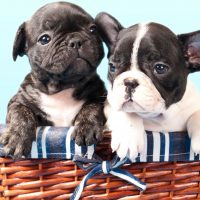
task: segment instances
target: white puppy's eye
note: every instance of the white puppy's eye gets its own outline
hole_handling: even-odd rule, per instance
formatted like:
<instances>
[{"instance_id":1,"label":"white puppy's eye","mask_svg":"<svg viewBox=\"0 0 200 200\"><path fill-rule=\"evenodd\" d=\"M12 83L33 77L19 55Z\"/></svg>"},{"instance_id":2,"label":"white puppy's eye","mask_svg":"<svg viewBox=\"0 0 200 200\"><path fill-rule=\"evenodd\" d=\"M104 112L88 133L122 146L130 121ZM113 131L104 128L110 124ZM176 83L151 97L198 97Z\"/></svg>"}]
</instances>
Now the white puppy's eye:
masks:
<instances>
[{"instance_id":1,"label":"white puppy's eye","mask_svg":"<svg viewBox=\"0 0 200 200\"><path fill-rule=\"evenodd\" d=\"M161 75L166 73L168 71L169 67L165 64L161 63L158 63L154 65L154 73L157 74Z\"/></svg>"},{"instance_id":2,"label":"white puppy's eye","mask_svg":"<svg viewBox=\"0 0 200 200\"><path fill-rule=\"evenodd\" d=\"M41 36L38 41L40 44L44 45L48 44L51 40L50 36L46 34L45 34Z\"/></svg>"},{"instance_id":3,"label":"white puppy's eye","mask_svg":"<svg viewBox=\"0 0 200 200\"><path fill-rule=\"evenodd\" d=\"M92 24L89 28L89 29L91 33L95 33L97 28L95 24Z\"/></svg>"},{"instance_id":4,"label":"white puppy's eye","mask_svg":"<svg viewBox=\"0 0 200 200\"><path fill-rule=\"evenodd\" d=\"M116 71L116 66L113 65L113 63L109 63L109 70L112 74L113 73Z\"/></svg>"}]
</instances>

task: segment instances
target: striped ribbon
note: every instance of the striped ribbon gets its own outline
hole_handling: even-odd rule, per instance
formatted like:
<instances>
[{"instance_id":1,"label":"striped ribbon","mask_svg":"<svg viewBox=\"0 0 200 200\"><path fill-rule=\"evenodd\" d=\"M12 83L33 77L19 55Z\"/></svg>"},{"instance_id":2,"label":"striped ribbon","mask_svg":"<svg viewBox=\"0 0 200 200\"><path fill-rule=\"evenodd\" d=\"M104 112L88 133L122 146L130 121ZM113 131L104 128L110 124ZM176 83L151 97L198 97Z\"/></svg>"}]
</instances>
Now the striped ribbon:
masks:
<instances>
[{"instance_id":1,"label":"striped ribbon","mask_svg":"<svg viewBox=\"0 0 200 200\"><path fill-rule=\"evenodd\" d=\"M140 191L144 191L146 188L146 184L141 181L136 177L132 174L127 171L120 169L121 166L128 162L128 159L121 160L117 157L116 157L111 161L103 161L91 159L84 158L79 156L74 156L73 162L74 160L80 168L87 169L84 166L85 163L91 163L93 168L82 180L80 184L77 187L71 197L70 200L77 200L80 198L85 186L86 186L88 180L94 176L95 175L102 173L107 174L111 174L124 180L136 186ZM87 167L90 169L91 167L92 166Z\"/></svg>"}]
</instances>

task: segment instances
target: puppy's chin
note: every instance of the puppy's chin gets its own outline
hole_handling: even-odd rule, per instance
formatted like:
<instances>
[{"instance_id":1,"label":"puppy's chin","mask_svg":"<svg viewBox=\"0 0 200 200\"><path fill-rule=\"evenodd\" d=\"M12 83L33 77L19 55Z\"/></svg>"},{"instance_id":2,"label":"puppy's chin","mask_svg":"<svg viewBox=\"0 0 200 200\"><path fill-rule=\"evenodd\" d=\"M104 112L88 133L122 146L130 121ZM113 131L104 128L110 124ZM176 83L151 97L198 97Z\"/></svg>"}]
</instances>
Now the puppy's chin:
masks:
<instances>
[{"instance_id":1,"label":"puppy's chin","mask_svg":"<svg viewBox=\"0 0 200 200\"><path fill-rule=\"evenodd\" d=\"M141 105L137 103L132 100L127 100L129 101L124 101L126 102L122 103L121 109L122 111L130 113L135 112L139 112L140 110L140 112L144 110L144 109Z\"/></svg>"},{"instance_id":2,"label":"puppy's chin","mask_svg":"<svg viewBox=\"0 0 200 200\"><path fill-rule=\"evenodd\" d=\"M135 100L126 100L119 102L113 102L113 100L109 101L109 102L113 108L113 109L124 112L129 113L135 113L141 117L144 118L153 118L159 116L163 113L165 112L165 106L164 108L163 104L158 103L157 105L151 106L145 104L143 105L142 103L134 101Z\"/></svg>"},{"instance_id":3,"label":"puppy's chin","mask_svg":"<svg viewBox=\"0 0 200 200\"><path fill-rule=\"evenodd\" d=\"M81 58L77 58L72 62L73 63L69 65L70 69L69 70L76 74L76 73L79 74L83 74L85 75L91 72L91 71L96 69L96 67L93 67L90 63L90 62L85 59Z\"/></svg>"},{"instance_id":4,"label":"puppy's chin","mask_svg":"<svg viewBox=\"0 0 200 200\"><path fill-rule=\"evenodd\" d=\"M130 113L134 113L138 115L143 118L154 118L159 116L162 115L163 111L163 109L158 110L153 112L145 111L145 109L140 106L140 105L136 103L135 102L134 106L132 102L125 102L122 106L121 110L124 112Z\"/></svg>"},{"instance_id":5,"label":"puppy's chin","mask_svg":"<svg viewBox=\"0 0 200 200\"><path fill-rule=\"evenodd\" d=\"M118 107L118 110L121 111L128 113L134 113L138 115L143 118L152 118L157 117L161 115L162 115L163 111L163 109L161 108L159 109L158 107L158 110L150 111L147 110L138 103L137 103L132 100L128 100L130 101L125 101L125 102L121 104L122 105Z\"/></svg>"},{"instance_id":6,"label":"puppy's chin","mask_svg":"<svg viewBox=\"0 0 200 200\"><path fill-rule=\"evenodd\" d=\"M57 75L61 74L70 75L85 75L91 72L93 68L90 63L86 60L81 58L77 58L69 64L67 62L65 63L56 63L49 66L42 67L44 70L52 74L57 74Z\"/></svg>"},{"instance_id":7,"label":"puppy's chin","mask_svg":"<svg viewBox=\"0 0 200 200\"><path fill-rule=\"evenodd\" d=\"M61 64L56 64L54 65L53 65L47 68L48 67L44 68L46 67L43 67L44 70L52 74L58 74L56 75L61 74L64 72L65 72L65 71L67 67L66 67Z\"/></svg>"}]
</instances>

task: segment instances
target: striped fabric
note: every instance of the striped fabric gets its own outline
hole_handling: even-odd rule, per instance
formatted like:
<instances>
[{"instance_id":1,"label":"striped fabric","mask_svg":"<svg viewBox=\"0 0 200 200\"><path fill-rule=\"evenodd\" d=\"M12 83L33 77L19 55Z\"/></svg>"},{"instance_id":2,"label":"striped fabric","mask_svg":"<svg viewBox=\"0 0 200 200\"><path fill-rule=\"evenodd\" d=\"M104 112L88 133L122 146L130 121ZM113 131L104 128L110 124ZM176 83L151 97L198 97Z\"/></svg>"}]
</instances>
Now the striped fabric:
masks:
<instances>
[{"instance_id":1,"label":"striped fabric","mask_svg":"<svg viewBox=\"0 0 200 200\"><path fill-rule=\"evenodd\" d=\"M32 143L32 149L29 158L50 158L69 159L73 159L74 155L78 155L83 156L83 155L88 158L91 159L94 153L95 146L93 145L87 147L85 146L79 146L72 140L71 139L71 135L73 131L74 127L67 128L63 127L62 128L56 127L39 127L36 132L36 139L37 140ZM0 157L4 155L3 148L4 147L0 145ZM5 125L0 125L0 133L1 135L4 129L5 129Z\"/></svg>"},{"instance_id":2,"label":"striped fabric","mask_svg":"<svg viewBox=\"0 0 200 200\"><path fill-rule=\"evenodd\" d=\"M135 162L152 162L173 161L195 161L200 160L200 159L199 155L195 155L191 148L191 142L187 132L168 132L170 133L152 132L146 131L145 140L145 147L143 152L136 158Z\"/></svg>"},{"instance_id":3,"label":"striped fabric","mask_svg":"<svg viewBox=\"0 0 200 200\"><path fill-rule=\"evenodd\" d=\"M200 160L199 155L196 155L192 152L190 144L190 140L186 132L172 132L168 133L150 132L148 130L145 139L145 147L143 152L136 158L135 162L146 162L169 161L195 161ZM73 140L71 140L71 135L74 127L67 128L49 127L39 127L37 130L37 139L33 143L30 158L54 158L69 159L73 159L74 155L84 156L90 159L92 158L94 153L95 148L94 144L88 147L83 146L81 147L75 144ZM5 125L0 125L0 135L5 128ZM0 146L0 156L3 156L3 148L4 147Z\"/></svg>"}]
</instances>

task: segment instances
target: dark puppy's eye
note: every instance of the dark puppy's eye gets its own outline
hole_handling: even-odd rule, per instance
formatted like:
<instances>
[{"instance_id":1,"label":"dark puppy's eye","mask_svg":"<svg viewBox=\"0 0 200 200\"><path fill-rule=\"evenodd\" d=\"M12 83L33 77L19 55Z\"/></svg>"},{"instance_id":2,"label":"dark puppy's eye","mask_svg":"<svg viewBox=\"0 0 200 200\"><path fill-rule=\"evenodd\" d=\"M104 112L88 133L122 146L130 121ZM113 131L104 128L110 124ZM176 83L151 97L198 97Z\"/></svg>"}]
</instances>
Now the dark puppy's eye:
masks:
<instances>
[{"instance_id":1,"label":"dark puppy's eye","mask_svg":"<svg viewBox=\"0 0 200 200\"><path fill-rule=\"evenodd\" d=\"M166 73L168 71L169 67L165 64L161 63L158 63L154 65L154 73L157 74L161 75Z\"/></svg>"},{"instance_id":2,"label":"dark puppy's eye","mask_svg":"<svg viewBox=\"0 0 200 200\"><path fill-rule=\"evenodd\" d=\"M44 45L48 44L51 40L50 36L46 34L45 34L41 36L38 41L40 44Z\"/></svg>"},{"instance_id":3,"label":"dark puppy's eye","mask_svg":"<svg viewBox=\"0 0 200 200\"><path fill-rule=\"evenodd\" d=\"M109 70L112 74L113 73L116 71L116 66L113 65L113 63L109 63Z\"/></svg>"},{"instance_id":4,"label":"dark puppy's eye","mask_svg":"<svg viewBox=\"0 0 200 200\"><path fill-rule=\"evenodd\" d=\"M89 28L89 29L91 33L95 33L97 28L95 24L92 24Z\"/></svg>"}]
</instances>

